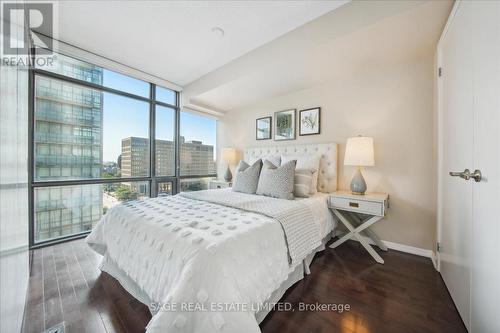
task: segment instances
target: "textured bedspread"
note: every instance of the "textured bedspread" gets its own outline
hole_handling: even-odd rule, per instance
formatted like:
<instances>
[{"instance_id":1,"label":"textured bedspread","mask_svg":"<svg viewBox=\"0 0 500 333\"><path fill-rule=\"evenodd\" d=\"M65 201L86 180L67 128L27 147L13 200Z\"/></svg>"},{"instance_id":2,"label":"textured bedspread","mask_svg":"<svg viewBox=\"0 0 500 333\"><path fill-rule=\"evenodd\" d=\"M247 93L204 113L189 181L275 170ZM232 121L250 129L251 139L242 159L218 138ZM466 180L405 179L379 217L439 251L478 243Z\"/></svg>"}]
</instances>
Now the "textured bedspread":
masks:
<instances>
[{"instance_id":1,"label":"textured bedspread","mask_svg":"<svg viewBox=\"0 0 500 333\"><path fill-rule=\"evenodd\" d=\"M229 190L215 191L208 190L206 191L186 192L179 195L189 198L210 202L243 210L262 214L275 219L282 225L285 235L291 264L297 264L316 248L321 245L321 240L318 227L314 220L312 211L308 206L298 201L278 199L267 197L234 192Z\"/></svg>"},{"instance_id":2,"label":"textured bedspread","mask_svg":"<svg viewBox=\"0 0 500 333\"><path fill-rule=\"evenodd\" d=\"M125 203L110 209L87 238L88 245L104 256L103 262L111 262L120 269L155 303L152 308L154 315L147 328L147 332L260 332L255 313L272 292L283 282L294 267L289 265L286 241L282 225L273 218L247 210L239 209L177 195L172 197L157 198Z\"/></svg>"}]
</instances>

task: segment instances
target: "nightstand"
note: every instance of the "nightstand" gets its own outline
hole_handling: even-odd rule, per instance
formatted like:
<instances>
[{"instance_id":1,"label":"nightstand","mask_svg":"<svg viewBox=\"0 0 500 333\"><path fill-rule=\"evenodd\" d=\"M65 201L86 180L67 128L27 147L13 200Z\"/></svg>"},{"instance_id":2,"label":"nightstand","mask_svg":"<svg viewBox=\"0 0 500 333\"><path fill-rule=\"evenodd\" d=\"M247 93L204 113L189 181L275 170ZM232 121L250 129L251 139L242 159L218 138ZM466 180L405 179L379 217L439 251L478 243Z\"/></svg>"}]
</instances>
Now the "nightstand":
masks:
<instances>
[{"instance_id":1,"label":"nightstand","mask_svg":"<svg viewBox=\"0 0 500 333\"><path fill-rule=\"evenodd\" d=\"M338 191L331 194L328 201L328 205L335 215L343 224L347 228L349 232L341 237L329 247L335 248L351 238L356 238L377 262L383 264L384 260L380 256L372 247L361 233L363 231L382 251L387 251L387 247L369 227L384 218L388 208L389 195L384 193L367 193L363 195L355 195L348 191Z\"/></svg>"},{"instance_id":2,"label":"nightstand","mask_svg":"<svg viewBox=\"0 0 500 333\"><path fill-rule=\"evenodd\" d=\"M232 182L227 182L223 180L210 180L208 186L209 189L222 189L232 187Z\"/></svg>"}]
</instances>

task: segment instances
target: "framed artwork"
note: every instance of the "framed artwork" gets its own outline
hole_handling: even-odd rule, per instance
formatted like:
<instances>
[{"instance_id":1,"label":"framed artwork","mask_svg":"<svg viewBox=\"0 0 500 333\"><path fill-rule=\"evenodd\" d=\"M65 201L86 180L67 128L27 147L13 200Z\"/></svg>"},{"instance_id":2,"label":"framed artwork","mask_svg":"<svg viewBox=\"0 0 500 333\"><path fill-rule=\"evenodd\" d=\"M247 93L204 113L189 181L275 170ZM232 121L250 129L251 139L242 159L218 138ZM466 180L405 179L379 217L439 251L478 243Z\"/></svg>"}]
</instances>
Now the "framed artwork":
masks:
<instances>
[{"instance_id":1,"label":"framed artwork","mask_svg":"<svg viewBox=\"0 0 500 333\"><path fill-rule=\"evenodd\" d=\"M320 134L320 114L321 108L317 107L315 108L307 109L299 111L299 134L300 136Z\"/></svg>"},{"instance_id":2,"label":"framed artwork","mask_svg":"<svg viewBox=\"0 0 500 333\"><path fill-rule=\"evenodd\" d=\"M274 131L274 137L275 141L288 140L294 140L296 135L295 132L296 124L295 126L296 109L291 109L275 112Z\"/></svg>"},{"instance_id":3,"label":"framed artwork","mask_svg":"<svg viewBox=\"0 0 500 333\"><path fill-rule=\"evenodd\" d=\"M264 140L271 139L272 135L272 118L270 115L269 117L265 117L256 119L256 140Z\"/></svg>"}]
</instances>

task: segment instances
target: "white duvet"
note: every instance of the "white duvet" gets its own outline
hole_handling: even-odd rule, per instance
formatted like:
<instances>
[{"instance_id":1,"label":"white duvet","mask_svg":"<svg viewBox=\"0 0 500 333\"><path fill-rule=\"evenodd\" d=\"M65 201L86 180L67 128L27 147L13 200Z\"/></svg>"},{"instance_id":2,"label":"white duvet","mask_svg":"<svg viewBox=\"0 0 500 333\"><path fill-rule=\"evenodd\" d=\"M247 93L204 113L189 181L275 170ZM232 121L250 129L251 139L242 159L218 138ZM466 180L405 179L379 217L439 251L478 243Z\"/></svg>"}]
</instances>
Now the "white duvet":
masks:
<instances>
[{"instance_id":1,"label":"white duvet","mask_svg":"<svg viewBox=\"0 0 500 333\"><path fill-rule=\"evenodd\" d=\"M155 304L149 304L154 315L147 327L147 332L260 332L255 315L264 301L276 290L294 268L289 265L286 242L281 224L270 217L233 208L177 196L136 201L116 206L109 210L87 238L88 245L104 256L103 261L111 262L123 271ZM309 207L320 225L321 238L332 229L323 222L331 223L326 205L326 199L302 199Z\"/></svg>"}]
</instances>

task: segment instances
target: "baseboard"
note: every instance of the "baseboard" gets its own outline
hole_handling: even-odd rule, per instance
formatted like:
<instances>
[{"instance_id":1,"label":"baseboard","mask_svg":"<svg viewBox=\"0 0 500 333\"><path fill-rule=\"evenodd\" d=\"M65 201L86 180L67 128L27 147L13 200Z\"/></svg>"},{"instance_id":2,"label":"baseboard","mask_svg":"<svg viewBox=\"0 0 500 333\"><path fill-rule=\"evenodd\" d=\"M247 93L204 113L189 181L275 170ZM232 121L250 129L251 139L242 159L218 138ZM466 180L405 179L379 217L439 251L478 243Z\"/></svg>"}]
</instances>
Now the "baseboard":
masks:
<instances>
[{"instance_id":1,"label":"baseboard","mask_svg":"<svg viewBox=\"0 0 500 333\"><path fill-rule=\"evenodd\" d=\"M437 254L434 252L432 252L432 258L431 258L433 265L435 269L435 270L439 272L440 270L439 268Z\"/></svg>"},{"instance_id":2,"label":"baseboard","mask_svg":"<svg viewBox=\"0 0 500 333\"><path fill-rule=\"evenodd\" d=\"M383 241L389 249L397 250L398 251L407 253L419 256L426 257L432 260L433 255L433 251L432 250L424 249L393 242L385 241Z\"/></svg>"},{"instance_id":3,"label":"baseboard","mask_svg":"<svg viewBox=\"0 0 500 333\"><path fill-rule=\"evenodd\" d=\"M387 241L382 240L383 243L390 249L419 256L425 257L431 259L435 268L437 269L437 264L435 256L432 250L415 247L398 243ZM376 245L369 237L363 236L368 243L372 245ZM335 234L340 237L346 233L341 231L337 231ZM357 241L355 238L351 239Z\"/></svg>"}]
</instances>

